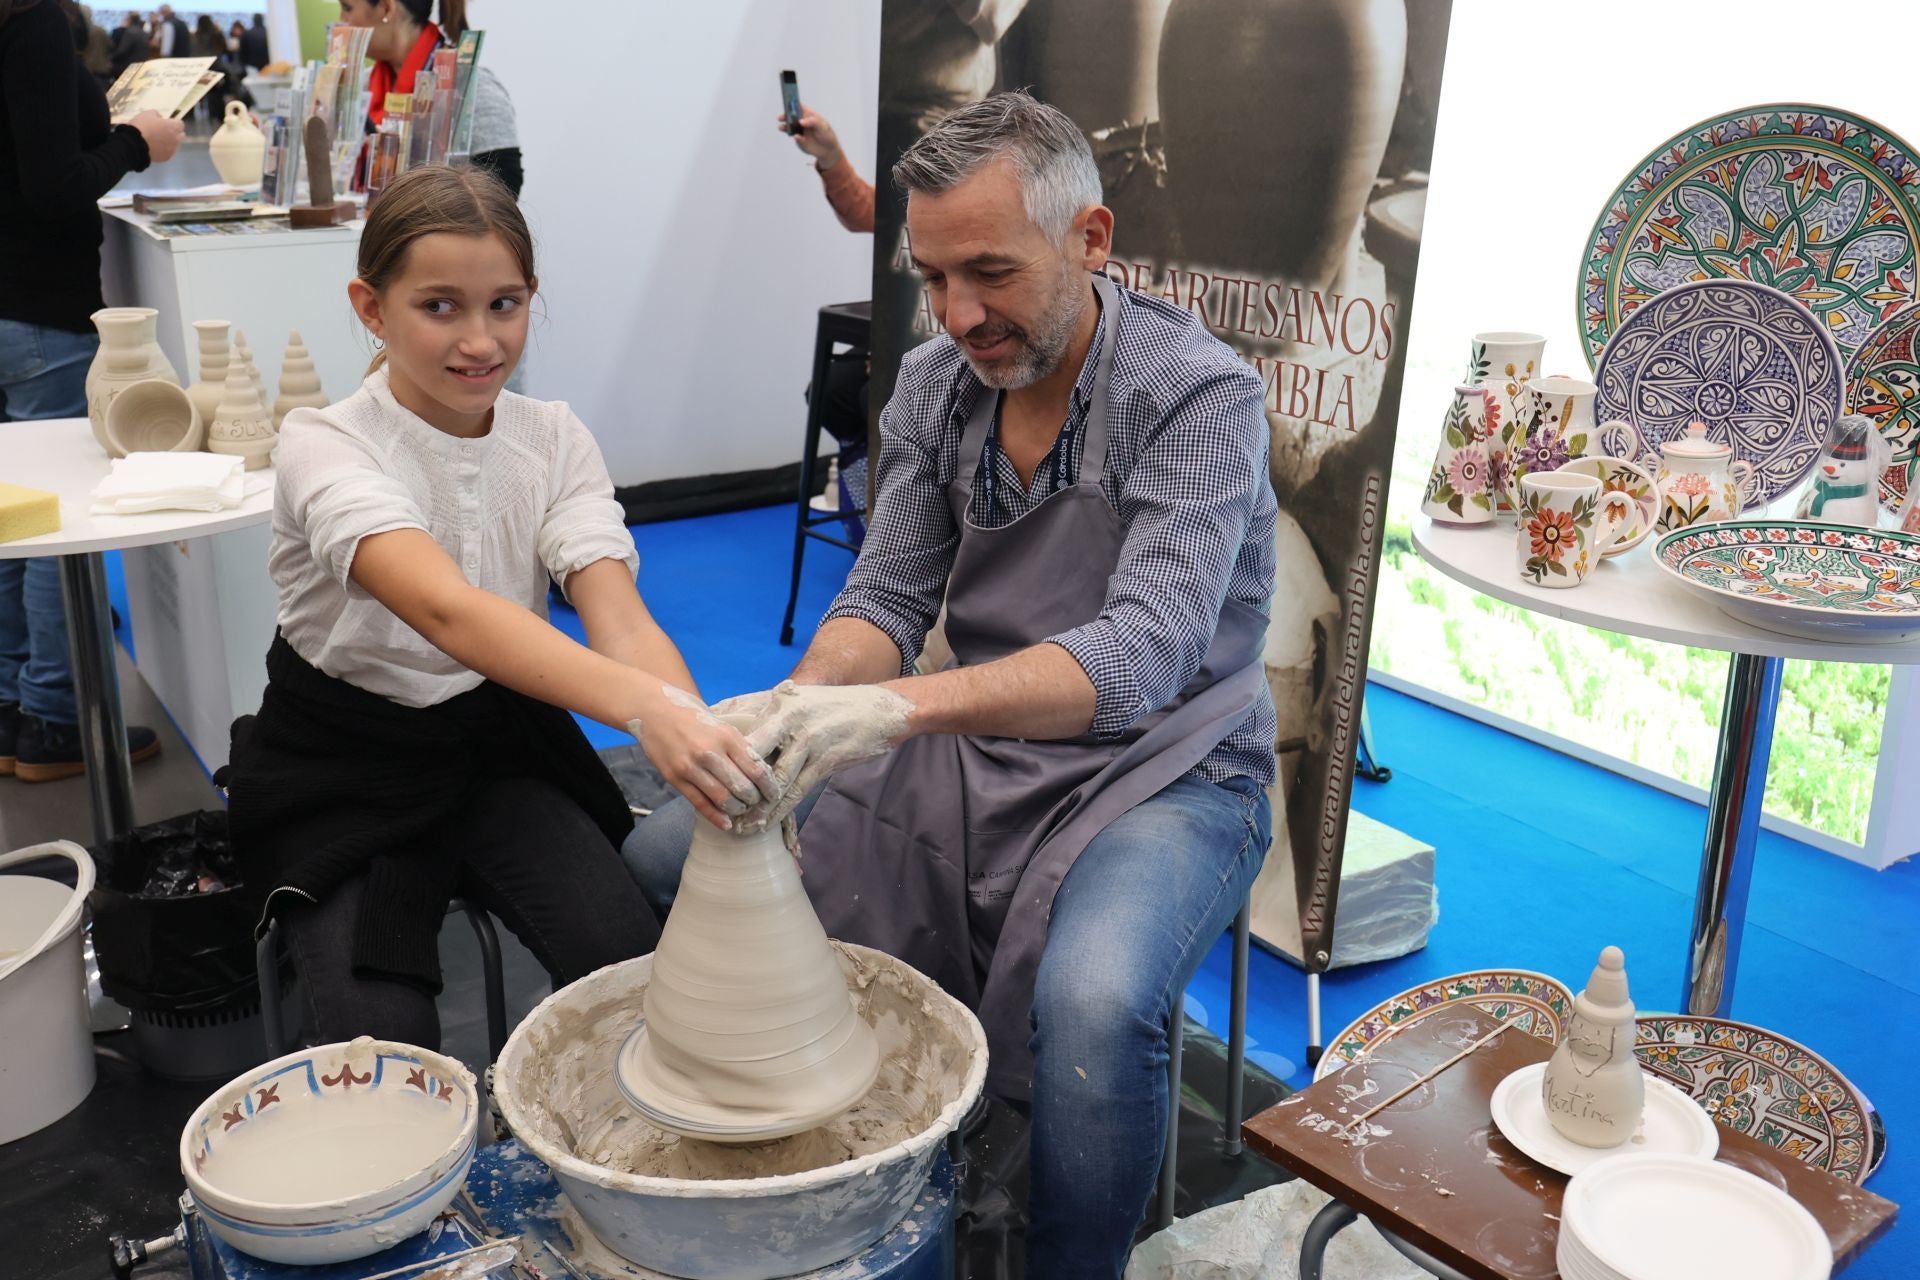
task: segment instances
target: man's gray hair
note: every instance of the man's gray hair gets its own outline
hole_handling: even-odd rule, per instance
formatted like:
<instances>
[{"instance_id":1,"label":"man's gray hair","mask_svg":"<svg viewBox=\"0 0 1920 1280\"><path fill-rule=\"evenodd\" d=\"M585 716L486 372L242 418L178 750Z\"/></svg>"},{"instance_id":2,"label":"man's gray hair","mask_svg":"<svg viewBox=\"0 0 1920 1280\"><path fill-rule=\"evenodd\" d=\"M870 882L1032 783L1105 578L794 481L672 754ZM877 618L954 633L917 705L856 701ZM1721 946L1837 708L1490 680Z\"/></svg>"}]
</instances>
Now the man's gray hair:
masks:
<instances>
[{"instance_id":1,"label":"man's gray hair","mask_svg":"<svg viewBox=\"0 0 1920 1280\"><path fill-rule=\"evenodd\" d=\"M1027 216L1051 241L1063 240L1079 211L1102 202L1102 182L1088 142L1079 127L1065 113L1018 90L998 93L954 111L914 142L892 167L892 180L904 192L940 193L954 187L990 163L1006 156L1012 163L1019 180Z\"/></svg>"}]
</instances>

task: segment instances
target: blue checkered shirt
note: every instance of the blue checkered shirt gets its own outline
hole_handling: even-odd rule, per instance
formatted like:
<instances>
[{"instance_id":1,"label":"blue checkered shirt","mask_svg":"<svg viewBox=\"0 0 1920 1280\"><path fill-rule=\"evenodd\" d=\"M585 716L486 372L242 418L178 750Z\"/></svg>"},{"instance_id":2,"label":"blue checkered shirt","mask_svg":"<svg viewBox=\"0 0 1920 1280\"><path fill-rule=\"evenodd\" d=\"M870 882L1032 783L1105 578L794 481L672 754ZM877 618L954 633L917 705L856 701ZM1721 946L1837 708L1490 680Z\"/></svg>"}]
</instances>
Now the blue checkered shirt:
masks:
<instances>
[{"instance_id":1,"label":"blue checkered shirt","mask_svg":"<svg viewBox=\"0 0 1920 1280\"><path fill-rule=\"evenodd\" d=\"M1267 476L1268 432L1259 377L1187 311L1122 288L1108 418L1108 455L1100 489L1126 526L1124 543L1099 616L1047 640L1071 652L1097 690L1093 735L1110 738L1170 702L1201 667L1227 595L1265 615L1273 589L1276 504ZM891 637L909 671L942 604L960 535L946 494L956 470L960 440L980 395L992 393L975 377L954 341L943 335L908 352L882 419L875 511L858 559L826 618L860 617ZM1097 342L1080 370L1062 434L1027 488L992 436L977 474L969 517L981 528L1009 525L1077 476L1097 364ZM1265 785L1275 778L1276 713L1264 691L1257 704L1192 773L1212 781L1246 775Z\"/></svg>"}]
</instances>

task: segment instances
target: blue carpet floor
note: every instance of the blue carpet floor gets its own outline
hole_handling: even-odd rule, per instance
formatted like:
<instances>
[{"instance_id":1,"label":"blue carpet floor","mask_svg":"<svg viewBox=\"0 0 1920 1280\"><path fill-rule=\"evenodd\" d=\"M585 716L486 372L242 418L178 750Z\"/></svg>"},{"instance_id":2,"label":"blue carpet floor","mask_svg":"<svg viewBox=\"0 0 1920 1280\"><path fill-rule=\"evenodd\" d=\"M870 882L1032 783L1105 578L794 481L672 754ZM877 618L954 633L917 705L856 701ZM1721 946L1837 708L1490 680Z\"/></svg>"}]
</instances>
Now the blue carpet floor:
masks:
<instances>
[{"instance_id":1,"label":"blue carpet floor","mask_svg":"<svg viewBox=\"0 0 1920 1280\"><path fill-rule=\"evenodd\" d=\"M1581 986L1602 944L1625 948L1638 1003L1650 1012L1676 1006L1705 814L1698 806L1376 685L1368 694L1379 756L1395 773L1390 784L1357 783L1355 809L1436 846L1441 917L1425 950L1402 959L1333 972L1323 980L1323 1026L1329 1038L1361 1012L1398 991L1465 969L1506 966L1541 970ZM1866 1093L1883 1113L1891 1150L1870 1189L1899 1203L1920 1200L1920 1104L1906 1090L1920 1037L1920 956L1909 941L1920 914L1920 867L1911 862L1877 873L1775 834L1761 833L1733 1015L1799 1040L1827 1057ZM710 699L767 687L791 669L851 563L850 555L826 544L808 543L792 648L777 644L792 546L792 508L781 507L636 527L642 592ZM1305 1086L1306 982L1297 969L1255 947L1250 984L1248 1038L1251 1058L1294 1087ZM1862 1280L1904 1280L1920 1272L1920 1224L1897 1228L1845 1274ZM1188 1013L1226 1035L1230 949L1223 937L1188 989ZM613 729L586 725L597 746L627 740ZM554 622L579 636L578 618L558 606Z\"/></svg>"}]
</instances>

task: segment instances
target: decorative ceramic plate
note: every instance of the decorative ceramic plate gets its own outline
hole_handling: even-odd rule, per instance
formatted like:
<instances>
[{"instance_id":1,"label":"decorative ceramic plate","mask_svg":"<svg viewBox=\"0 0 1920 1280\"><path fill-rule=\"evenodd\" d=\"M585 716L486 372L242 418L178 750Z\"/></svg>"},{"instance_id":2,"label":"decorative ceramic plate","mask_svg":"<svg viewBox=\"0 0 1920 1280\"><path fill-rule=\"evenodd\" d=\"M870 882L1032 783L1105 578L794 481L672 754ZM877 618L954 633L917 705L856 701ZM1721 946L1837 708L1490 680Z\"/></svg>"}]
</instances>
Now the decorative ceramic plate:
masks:
<instances>
[{"instance_id":1,"label":"decorative ceramic plate","mask_svg":"<svg viewBox=\"0 0 1920 1280\"><path fill-rule=\"evenodd\" d=\"M1560 471L1591 476L1602 481L1603 491L1622 491L1634 499L1639 514L1621 539L1603 553L1603 558L1612 558L1637 546L1652 532L1659 513L1659 505L1655 477L1644 467L1623 458L1593 456L1575 459L1559 467Z\"/></svg>"},{"instance_id":2,"label":"decorative ceramic plate","mask_svg":"<svg viewBox=\"0 0 1920 1280\"><path fill-rule=\"evenodd\" d=\"M1642 1121L1637 1132L1619 1148L1593 1148L1573 1142L1554 1128L1542 1100L1542 1084L1548 1064L1541 1062L1518 1069L1497 1084L1490 1101L1491 1117L1502 1135L1526 1156L1561 1173L1573 1175L1606 1158L1641 1152L1660 1152L1710 1160L1718 1150L1719 1141L1715 1123L1689 1096L1657 1076L1647 1075Z\"/></svg>"},{"instance_id":3,"label":"decorative ceramic plate","mask_svg":"<svg viewBox=\"0 0 1920 1280\"><path fill-rule=\"evenodd\" d=\"M1678 285L1645 302L1628 317L1602 353L1595 373L1597 421L1627 419L1638 431L1650 456L1685 431L1693 420L1705 421L1712 437L1755 466L1755 507L1798 485L1814 467L1827 432L1843 404L1842 364L1834 342L1802 304L1778 290L1744 280L1720 280Z\"/></svg>"},{"instance_id":4,"label":"decorative ceramic plate","mask_svg":"<svg viewBox=\"0 0 1920 1280\"><path fill-rule=\"evenodd\" d=\"M1891 463L1882 478L1878 495L1883 508L1897 510L1908 489L1916 469L1916 446L1920 444L1920 356L1916 356L1916 334L1920 332L1920 304L1909 304L1893 313L1872 332L1865 344L1846 361L1847 411L1867 415L1891 448Z\"/></svg>"},{"instance_id":5,"label":"decorative ceramic plate","mask_svg":"<svg viewBox=\"0 0 1920 1280\"><path fill-rule=\"evenodd\" d=\"M1804 638L1856 643L1896 642L1920 634L1920 537L1893 531L1874 531L1794 520L1740 520L1678 530L1661 537L1654 550L1655 563L1691 588L1708 593L1724 613L1763 629Z\"/></svg>"},{"instance_id":6,"label":"decorative ceramic plate","mask_svg":"<svg viewBox=\"0 0 1920 1280\"><path fill-rule=\"evenodd\" d=\"M1657 1016L1639 1018L1635 1051L1645 1067L1672 1080L1726 1128L1751 1136L1843 1180L1859 1183L1873 1167L1876 1156L1866 1100L1840 1072L1804 1046L1763 1029L1732 1021L1699 1017Z\"/></svg>"},{"instance_id":7,"label":"decorative ceramic plate","mask_svg":"<svg viewBox=\"0 0 1920 1280\"><path fill-rule=\"evenodd\" d=\"M1411 1026L1451 1007L1466 1005L1503 1021L1520 1016L1519 1028L1551 1044L1557 1044L1572 1010L1573 994L1557 980L1540 973L1516 970L1485 970L1457 974L1402 992L1363 1014L1330 1042L1314 1074L1319 1080L1372 1052L1377 1046Z\"/></svg>"},{"instance_id":8,"label":"decorative ceramic plate","mask_svg":"<svg viewBox=\"0 0 1920 1280\"><path fill-rule=\"evenodd\" d=\"M1583 258L1578 289L1581 341L1591 365L1634 309L1673 286L1708 279L1744 278L1785 291L1809 308L1845 354L1857 350L1891 309L1914 299L1915 246L1920 243L1920 172L1914 148L1875 123L1828 107L1774 103L1704 120L1652 151L1620 185L1596 220Z\"/></svg>"}]
</instances>

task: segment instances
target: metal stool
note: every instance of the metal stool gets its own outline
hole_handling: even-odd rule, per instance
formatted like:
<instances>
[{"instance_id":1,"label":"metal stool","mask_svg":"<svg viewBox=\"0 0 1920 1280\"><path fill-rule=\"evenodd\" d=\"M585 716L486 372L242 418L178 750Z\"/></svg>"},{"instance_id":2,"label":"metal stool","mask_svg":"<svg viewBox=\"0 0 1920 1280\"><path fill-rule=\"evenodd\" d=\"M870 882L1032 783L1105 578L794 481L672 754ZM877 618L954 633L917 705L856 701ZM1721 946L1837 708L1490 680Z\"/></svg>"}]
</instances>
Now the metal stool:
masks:
<instances>
[{"instance_id":1,"label":"metal stool","mask_svg":"<svg viewBox=\"0 0 1920 1280\"><path fill-rule=\"evenodd\" d=\"M448 903L448 914L464 911L474 931L482 954L486 1001L490 1063L497 1058L504 1046L508 1033L505 1006L502 959L496 932L489 914L476 904L457 898ZM267 929L256 943L256 964L267 1053L269 1059L280 1057L290 1051L282 1023L277 958L278 920L269 919Z\"/></svg>"},{"instance_id":2,"label":"metal stool","mask_svg":"<svg viewBox=\"0 0 1920 1280\"><path fill-rule=\"evenodd\" d=\"M857 553L857 548L848 540L820 531L819 526L842 521L841 513L815 514L809 504L813 495L817 439L824 420L827 378L836 343L855 349L868 347L871 328L871 302L863 301L824 306L819 310L802 455L790 589L780 636L781 645L790 645L806 540L811 537Z\"/></svg>"},{"instance_id":3,"label":"metal stool","mask_svg":"<svg viewBox=\"0 0 1920 1280\"><path fill-rule=\"evenodd\" d=\"M1228 1056L1228 1085L1223 1127L1226 1155L1237 1156L1242 1152L1241 1120L1244 1101L1245 1028L1250 942L1250 891L1233 923L1233 950L1230 993ZM1183 998L1175 1004L1169 1027L1169 1116L1155 1219L1156 1229L1164 1229L1173 1223L1176 1182L1176 1160L1180 1115L1181 1063L1184 1035Z\"/></svg>"}]
</instances>

